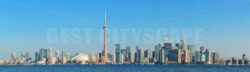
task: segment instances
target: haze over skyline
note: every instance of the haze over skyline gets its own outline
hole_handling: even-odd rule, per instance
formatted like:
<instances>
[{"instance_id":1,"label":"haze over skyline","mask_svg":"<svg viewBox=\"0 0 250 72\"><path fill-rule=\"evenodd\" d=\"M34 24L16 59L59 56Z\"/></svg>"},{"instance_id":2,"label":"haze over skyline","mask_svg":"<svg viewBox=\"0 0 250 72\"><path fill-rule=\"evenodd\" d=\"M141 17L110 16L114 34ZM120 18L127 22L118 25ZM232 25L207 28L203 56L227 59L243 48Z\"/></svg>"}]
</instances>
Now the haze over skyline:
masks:
<instances>
[{"instance_id":1,"label":"haze over skyline","mask_svg":"<svg viewBox=\"0 0 250 72\"><path fill-rule=\"evenodd\" d=\"M250 34L247 33L250 31L250 23L249 19L250 15L250 0L211 0L207 1L193 0L149 0L145 1L123 0L119 1L115 0L103 0L105 1L93 0L86 1L78 0L73 1L49 0L36 1L30 0L0 0L0 25L1 23L0 30L1 35L0 40L0 59L9 59L11 53L14 52L19 53L22 51L31 53L41 48L46 48L51 47L57 50L63 50L72 53L85 53L101 51L103 48L103 44L99 43L98 36L103 26L104 9L107 9L107 21L108 29L112 30L117 29L156 29L163 28L168 30L175 29L192 29L190 30L202 29L201 33L202 37L201 36L202 45L211 50L220 52L222 57L229 57L234 56L239 57L245 52L249 58L250 57L249 48ZM50 29L69 29L71 30L75 28L82 30L89 29L94 29L90 43L67 43L69 44L61 43L51 44L47 42L47 31ZM123 48L130 45L133 49L137 45L146 48L153 48L155 43L159 43L162 41L158 41L152 44L148 44L140 43L136 44L126 43L120 43ZM108 51L113 53L114 49L115 43L109 43ZM171 42L179 42L180 38L174 39L170 38ZM85 36L84 34L79 36Z\"/></svg>"}]
</instances>

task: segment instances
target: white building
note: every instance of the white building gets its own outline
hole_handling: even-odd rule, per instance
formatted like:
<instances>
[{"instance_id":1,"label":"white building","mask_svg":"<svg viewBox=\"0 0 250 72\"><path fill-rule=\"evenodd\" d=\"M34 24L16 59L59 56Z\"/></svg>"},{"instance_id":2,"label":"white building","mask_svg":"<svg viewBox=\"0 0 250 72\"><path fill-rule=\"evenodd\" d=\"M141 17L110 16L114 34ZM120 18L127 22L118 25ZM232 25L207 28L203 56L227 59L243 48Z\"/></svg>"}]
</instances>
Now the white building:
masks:
<instances>
[{"instance_id":1,"label":"white building","mask_svg":"<svg viewBox=\"0 0 250 72\"><path fill-rule=\"evenodd\" d=\"M87 64L89 61L89 57L88 56L90 55L86 54L79 54L75 56L71 59L71 63L72 62L79 64Z\"/></svg>"}]
</instances>

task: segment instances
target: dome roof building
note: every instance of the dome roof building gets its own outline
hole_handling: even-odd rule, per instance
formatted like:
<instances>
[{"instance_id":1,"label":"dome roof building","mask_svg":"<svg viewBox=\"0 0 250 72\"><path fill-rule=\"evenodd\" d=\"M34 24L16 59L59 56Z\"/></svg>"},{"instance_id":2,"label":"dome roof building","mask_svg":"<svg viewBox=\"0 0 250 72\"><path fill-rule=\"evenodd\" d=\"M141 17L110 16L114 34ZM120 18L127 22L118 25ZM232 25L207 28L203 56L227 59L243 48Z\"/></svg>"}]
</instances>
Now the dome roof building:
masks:
<instances>
[{"instance_id":1,"label":"dome roof building","mask_svg":"<svg viewBox=\"0 0 250 72\"><path fill-rule=\"evenodd\" d=\"M89 56L86 54L79 54L75 56L70 60L74 63L81 64L87 64L89 60Z\"/></svg>"}]
</instances>

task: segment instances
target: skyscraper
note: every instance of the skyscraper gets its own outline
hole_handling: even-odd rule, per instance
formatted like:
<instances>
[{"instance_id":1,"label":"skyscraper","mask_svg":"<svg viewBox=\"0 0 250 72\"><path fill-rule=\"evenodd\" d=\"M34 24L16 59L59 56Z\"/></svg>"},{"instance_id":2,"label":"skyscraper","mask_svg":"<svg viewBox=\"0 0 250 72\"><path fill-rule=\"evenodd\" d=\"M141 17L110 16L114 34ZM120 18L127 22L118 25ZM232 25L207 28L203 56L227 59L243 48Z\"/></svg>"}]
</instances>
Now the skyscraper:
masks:
<instances>
[{"instance_id":1,"label":"skyscraper","mask_svg":"<svg viewBox=\"0 0 250 72\"><path fill-rule=\"evenodd\" d=\"M190 64L190 48L187 48L185 51L185 62L186 64Z\"/></svg>"},{"instance_id":2,"label":"skyscraper","mask_svg":"<svg viewBox=\"0 0 250 72\"><path fill-rule=\"evenodd\" d=\"M64 64L67 64L67 59L66 55L62 50L61 56L62 60L61 58L62 62L60 63Z\"/></svg>"},{"instance_id":3,"label":"skyscraper","mask_svg":"<svg viewBox=\"0 0 250 72\"><path fill-rule=\"evenodd\" d=\"M179 41L182 43L180 43L180 47L184 53L185 49L186 51L186 44L184 40Z\"/></svg>"},{"instance_id":4,"label":"skyscraper","mask_svg":"<svg viewBox=\"0 0 250 72\"><path fill-rule=\"evenodd\" d=\"M161 44L157 44L155 47L155 56L154 60L156 63L160 63L161 59L160 61L161 57L161 47L162 49Z\"/></svg>"},{"instance_id":5,"label":"skyscraper","mask_svg":"<svg viewBox=\"0 0 250 72\"><path fill-rule=\"evenodd\" d=\"M172 56L171 54L172 57L172 60L169 60L170 63L178 63L178 49L176 48L177 49L173 49L171 52Z\"/></svg>"},{"instance_id":6,"label":"skyscraper","mask_svg":"<svg viewBox=\"0 0 250 72\"><path fill-rule=\"evenodd\" d=\"M103 60L105 64L107 61L107 56L108 58L107 53L107 46L108 48L107 43L107 37L106 28L107 30L106 21L106 12L105 10L104 23L103 29L104 31L104 56Z\"/></svg>"},{"instance_id":7,"label":"skyscraper","mask_svg":"<svg viewBox=\"0 0 250 72\"><path fill-rule=\"evenodd\" d=\"M243 54L242 57L242 64L247 64L246 55L247 54Z\"/></svg>"},{"instance_id":8,"label":"skyscraper","mask_svg":"<svg viewBox=\"0 0 250 72\"><path fill-rule=\"evenodd\" d=\"M173 60L173 56L172 56L171 52L173 48L173 45L175 44L169 43L164 43L164 48L163 46L165 58L167 58L172 61Z\"/></svg>"},{"instance_id":9,"label":"skyscraper","mask_svg":"<svg viewBox=\"0 0 250 72\"><path fill-rule=\"evenodd\" d=\"M181 48L178 48L178 62L177 60L178 64L180 64L182 63L182 52Z\"/></svg>"},{"instance_id":10,"label":"skyscraper","mask_svg":"<svg viewBox=\"0 0 250 72\"><path fill-rule=\"evenodd\" d=\"M144 56L147 58L152 58L152 53L150 49L148 49L144 51Z\"/></svg>"},{"instance_id":11,"label":"skyscraper","mask_svg":"<svg viewBox=\"0 0 250 72\"><path fill-rule=\"evenodd\" d=\"M160 50L160 60L161 64L164 64L165 62L166 57L165 52L166 52L163 46Z\"/></svg>"},{"instance_id":12,"label":"skyscraper","mask_svg":"<svg viewBox=\"0 0 250 72\"><path fill-rule=\"evenodd\" d=\"M140 49L139 51L139 46L136 46L135 57L135 63L139 63L140 62L139 59L139 55Z\"/></svg>"},{"instance_id":13,"label":"skyscraper","mask_svg":"<svg viewBox=\"0 0 250 72\"><path fill-rule=\"evenodd\" d=\"M15 52L11 54L11 60L14 60L12 61L16 60L16 53Z\"/></svg>"},{"instance_id":14,"label":"skyscraper","mask_svg":"<svg viewBox=\"0 0 250 72\"><path fill-rule=\"evenodd\" d=\"M51 47L49 48L48 49L48 58L49 64L53 64L53 51Z\"/></svg>"},{"instance_id":15,"label":"skyscraper","mask_svg":"<svg viewBox=\"0 0 250 72\"><path fill-rule=\"evenodd\" d=\"M124 56L124 55L120 55L120 64L124 64L124 59L125 61Z\"/></svg>"},{"instance_id":16,"label":"skyscraper","mask_svg":"<svg viewBox=\"0 0 250 72\"><path fill-rule=\"evenodd\" d=\"M116 61L116 64L122 63L120 61L121 56L120 58L121 51L120 48L120 44L116 44L115 46L116 50L115 52L116 56L115 54L116 58L115 57Z\"/></svg>"},{"instance_id":17,"label":"skyscraper","mask_svg":"<svg viewBox=\"0 0 250 72\"><path fill-rule=\"evenodd\" d=\"M134 51L132 48L130 55L130 62L133 63L134 63L135 58Z\"/></svg>"},{"instance_id":18,"label":"skyscraper","mask_svg":"<svg viewBox=\"0 0 250 72\"><path fill-rule=\"evenodd\" d=\"M68 62L73 58L70 53L66 52L68 53L65 53L66 59L67 63Z\"/></svg>"},{"instance_id":19,"label":"skyscraper","mask_svg":"<svg viewBox=\"0 0 250 72\"><path fill-rule=\"evenodd\" d=\"M194 63L199 63L201 58L200 59L201 55L200 57L200 52L199 51L195 51L195 59Z\"/></svg>"},{"instance_id":20,"label":"skyscraper","mask_svg":"<svg viewBox=\"0 0 250 72\"><path fill-rule=\"evenodd\" d=\"M142 48L141 47L139 57L140 63L141 63L144 57L144 49Z\"/></svg>"},{"instance_id":21,"label":"skyscraper","mask_svg":"<svg viewBox=\"0 0 250 72\"><path fill-rule=\"evenodd\" d=\"M123 57L123 63L127 62L127 49L121 49L121 54Z\"/></svg>"},{"instance_id":22,"label":"skyscraper","mask_svg":"<svg viewBox=\"0 0 250 72\"><path fill-rule=\"evenodd\" d=\"M169 42L169 38L166 36L164 39L164 51L165 59L168 58L168 60L172 61L173 60L173 56L171 52L173 48L174 44L173 44Z\"/></svg>"},{"instance_id":23,"label":"skyscraper","mask_svg":"<svg viewBox=\"0 0 250 72\"><path fill-rule=\"evenodd\" d=\"M210 52L207 48L205 51L205 60L207 64L211 64L211 57L210 59L211 54L210 56Z\"/></svg>"},{"instance_id":24,"label":"skyscraper","mask_svg":"<svg viewBox=\"0 0 250 72\"><path fill-rule=\"evenodd\" d=\"M246 54L243 54L242 56L242 60L245 60L246 58Z\"/></svg>"},{"instance_id":25,"label":"skyscraper","mask_svg":"<svg viewBox=\"0 0 250 72\"><path fill-rule=\"evenodd\" d=\"M95 64L98 64L99 62L99 53L96 53L95 56L96 57Z\"/></svg>"},{"instance_id":26,"label":"skyscraper","mask_svg":"<svg viewBox=\"0 0 250 72\"><path fill-rule=\"evenodd\" d=\"M47 59L48 58L47 55L47 49L41 48L39 52L40 57L39 55L39 61L42 61Z\"/></svg>"},{"instance_id":27,"label":"skyscraper","mask_svg":"<svg viewBox=\"0 0 250 72\"><path fill-rule=\"evenodd\" d=\"M129 63L130 61L131 55L131 51L130 46L127 46L126 48L127 52L126 59Z\"/></svg>"},{"instance_id":28,"label":"skyscraper","mask_svg":"<svg viewBox=\"0 0 250 72\"><path fill-rule=\"evenodd\" d=\"M220 58L220 54L217 52L213 52L212 54L213 58L212 56L213 62L211 63L215 64L219 64Z\"/></svg>"},{"instance_id":29,"label":"skyscraper","mask_svg":"<svg viewBox=\"0 0 250 72\"><path fill-rule=\"evenodd\" d=\"M55 54L56 62L57 63L59 63L60 59L60 54L58 50L57 49Z\"/></svg>"},{"instance_id":30,"label":"skyscraper","mask_svg":"<svg viewBox=\"0 0 250 72\"><path fill-rule=\"evenodd\" d=\"M39 60L39 53L37 52L35 52L35 62L37 63Z\"/></svg>"},{"instance_id":31,"label":"skyscraper","mask_svg":"<svg viewBox=\"0 0 250 72\"><path fill-rule=\"evenodd\" d=\"M200 48L200 62L201 64L205 63L205 49L202 45Z\"/></svg>"},{"instance_id":32,"label":"skyscraper","mask_svg":"<svg viewBox=\"0 0 250 72\"><path fill-rule=\"evenodd\" d=\"M188 47L190 50L190 61L193 63L195 63L195 50L196 52L195 47L194 45L188 45Z\"/></svg>"},{"instance_id":33,"label":"skyscraper","mask_svg":"<svg viewBox=\"0 0 250 72\"><path fill-rule=\"evenodd\" d=\"M116 59L115 54L112 54L110 59L111 59L112 64L115 64L116 62L115 57Z\"/></svg>"}]
</instances>

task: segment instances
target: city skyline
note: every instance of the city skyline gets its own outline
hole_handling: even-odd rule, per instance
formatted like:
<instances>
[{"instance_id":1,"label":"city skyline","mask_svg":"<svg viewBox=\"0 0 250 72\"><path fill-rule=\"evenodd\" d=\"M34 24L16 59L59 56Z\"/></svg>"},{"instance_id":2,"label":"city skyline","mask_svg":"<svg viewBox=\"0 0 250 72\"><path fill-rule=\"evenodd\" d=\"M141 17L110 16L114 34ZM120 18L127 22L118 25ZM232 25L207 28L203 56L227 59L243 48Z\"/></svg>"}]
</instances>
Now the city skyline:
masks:
<instances>
[{"instance_id":1,"label":"city skyline","mask_svg":"<svg viewBox=\"0 0 250 72\"><path fill-rule=\"evenodd\" d=\"M202 36L202 43L197 46L205 46L211 50L220 52L221 56L232 57L230 56L241 58L242 54L250 55L248 52L250 47L248 44L250 40L248 32L250 28L248 19L249 15L248 4L249 0L239 1L230 0L225 3L225 1L219 1L214 3L215 0L209 1L196 1L192 3L190 1L186 1L182 3L177 1L154 1L156 2L148 1L123 1L123 4L119 2L113 1L104 1L99 3L99 1L95 2L95 1L88 2L82 1L62 1L56 4L52 4L58 2L59 1L51 1L51 4L45 4L49 6L42 5L48 1L34 2L29 3L29 1L21 1L23 2L12 0L14 1L0 1L1 5L0 9L3 9L0 13L1 24L0 31L2 34L0 48L1 50L0 55L0 59L9 59L10 53L15 52L27 52L32 53L41 48L45 48L52 47L57 50L69 51L71 53L94 53L103 50L102 40L94 39L99 37L97 36L103 36L103 34L96 34L102 31L103 19L103 12L104 8L107 8L108 19L108 23L111 30L118 29L147 29L145 28L154 29L162 28L169 29L176 28L181 30L184 29L190 29L194 31L197 28L202 30L201 34ZM65 29L71 30L75 28L82 29L96 29L91 36L93 36L90 43L86 43L82 42L78 43L61 43L62 41L55 43L51 43L47 42L47 30L52 29L57 29L55 30L61 31L60 28ZM155 44L160 43L163 37L170 33L166 33L157 39L153 44L141 43L129 43L117 42L124 48L127 46L134 48L138 45L144 48L149 48L153 49ZM107 48L112 52L114 52L116 42L109 43ZM177 38L171 38L170 42L179 42L181 39L181 37ZM74 3L76 5L64 5L63 2ZM192 39L187 38L188 43L193 43ZM126 6L132 2L131 6ZM140 37L143 39L147 37ZM177 5L172 5L171 3L175 4ZM79 35L82 37L85 35Z\"/></svg>"},{"instance_id":2,"label":"city skyline","mask_svg":"<svg viewBox=\"0 0 250 72\"><path fill-rule=\"evenodd\" d=\"M12 59L8 60L0 60L0 64L5 65L28 64L48 64L52 65L59 64L202 64L225 65L246 65L250 64L250 60L246 57L246 54L242 54L242 58L231 57L231 58L226 59L221 57L220 53L216 51L212 51L207 48L203 46L199 46L195 45L189 43L183 39L181 39L179 43L177 42L174 43L170 42L170 38L166 35L163 39L162 42L155 44L155 48L152 52L150 48L147 49L143 47L139 47L139 45L136 46L136 48L132 48L129 46L126 46L125 50L120 48L120 44L115 44L115 49L114 53L110 52L108 52L108 46L106 46L110 43L107 41L107 36L106 9L104 14L103 33L103 50L100 51L93 54L93 52L88 52L88 54L82 53L69 53L62 50L61 52L61 56L60 57L60 53L57 49L54 53L52 46L47 49L42 48L38 51L35 52L35 57L30 57L30 55L27 51L24 55L22 51L21 52L21 56L17 56L15 52L11 53L10 58ZM56 35L57 31L49 30L48 33L49 39L49 43L54 43L58 42ZM74 41L80 41L78 40L71 39L70 41L64 41L66 40L64 35L63 34L67 32L61 32L63 38L61 38L62 42L68 42L77 43ZM155 31L156 33L154 34L165 34L166 32L167 31L161 29ZM148 35L151 34L147 32L151 32L154 30L146 30L144 34L151 37L147 37L152 39L154 35ZM194 32L195 36L194 34L195 39L199 38L199 33ZM139 42L143 42L154 41L149 39L145 39L145 40ZM78 30L69 30L72 31L68 33L74 33ZM193 33L192 31L188 32L185 32L189 35ZM179 34L173 34L174 37L178 35ZM185 31L189 31L184 29L184 35ZM181 36L184 37L184 38L189 36ZM140 34L140 31L136 33ZM197 48L201 48L198 51ZM179 33L177 32L172 32L175 33ZM136 41L137 39L133 40ZM124 39L123 36L122 39Z\"/></svg>"},{"instance_id":3,"label":"city skyline","mask_svg":"<svg viewBox=\"0 0 250 72\"><path fill-rule=\"evenodd\" d=\"M14 52L11 55L11 59L9 60L0 60L0 64L6 65L27 64L39 64L37 65L44 64L51 64L49 65L57 64L61 65L62 64L151 64L149 65L156 64L199 64L226 65L248 65L250 64L250 60L246 56L246 54L242 54L242 58L238 58L232 57L227 59L221 58L221 54L220 53L216 51L212 51L204 46L198 47L201 48L197 50L197 49L194 45L186 43L184 40L180 40L180 42L178 43L173 43L169 42L169 37L164 37L163 42L155 45L155 49L152 50L137 46L136 47L135 49L128 46L127 47L122 49L120 48L120 44L115 44L115 52L113 53L109 52L109 53L105 52L105 48L104 46L103 50L94 54L74 53L73 54L63 51L59 52L58 50L54 51L52 47L46 48L42 48L38 51L35 52L35 57L30 57L30 54L26 52L21 52L20 56Z\"/></svg>"}]
</instances>

